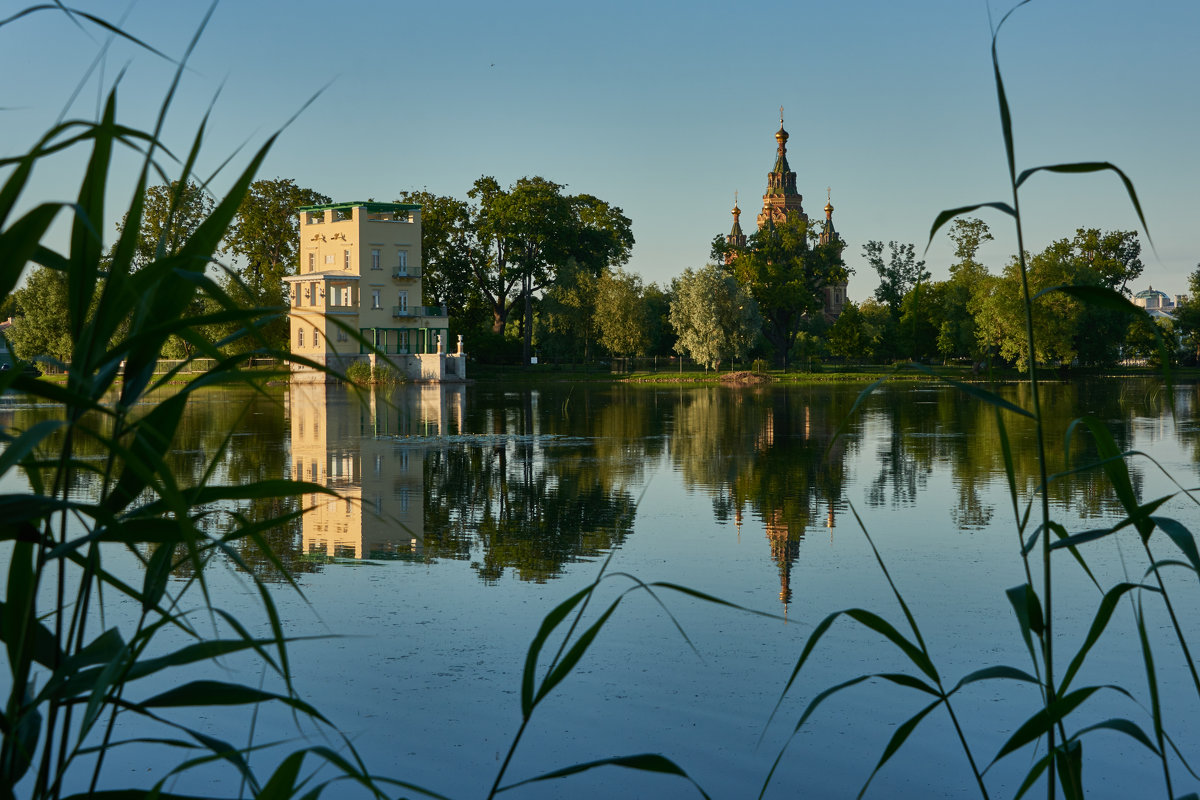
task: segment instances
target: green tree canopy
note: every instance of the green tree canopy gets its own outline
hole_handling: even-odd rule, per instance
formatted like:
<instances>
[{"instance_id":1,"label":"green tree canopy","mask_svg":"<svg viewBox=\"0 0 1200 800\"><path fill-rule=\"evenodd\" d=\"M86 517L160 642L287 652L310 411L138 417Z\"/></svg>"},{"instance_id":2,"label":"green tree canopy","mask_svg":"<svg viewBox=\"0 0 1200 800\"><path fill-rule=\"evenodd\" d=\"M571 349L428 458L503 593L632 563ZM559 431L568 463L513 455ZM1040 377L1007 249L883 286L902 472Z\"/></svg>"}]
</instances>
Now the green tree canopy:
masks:
<instances>
[{"instance_id":1,"label":"green tree canopy","mask_svg":"<svg viewBox=\"0 0 1200 800\"><path fill-rule=\"evenodd\" d=\"M731 271L754 299L763 321L763 333L784 369L788 365L791 348L806 319L822 311L825 286L847 281L848 271L842 259L843 243L835 237L830 243L818 243L810 234L807 221L793 213L782 223L768 224L749 238L746 248L732 253Z\"/></svg>"},{"instance_id":2,"label":"green tree canopy","mask_svg":"<svg viewBox=\"0 0 1200 800\"><path fill-rule=\"evenodd\" d=\"M137 270L159 257L176 253L191 236L203 220L207 218L214 208L214 202L207 190L190 180L148 187L144 192L142 214L138 229L138 234L132 266ZM118 234L124 230L130 218L127 212L117 226Z\"/></svg>"},{"instance_id":3,"label":"green tree canopy","mask_svg":"<svg viewBox=\"0 0 1200 800\"><path fill-rule=\"evenodd\" d=\"M645 289L640 278L619 269L603 274L598 280L596 294L596 307L603 311L596 315L601 343L612 355L629 356L644 355L649 344L648 329L648 309L645 298Z\"/></svg>"},{"instance_id":4,"label":"green tree canopy","mask_svg":"<svg viewBox=\"0 0 1200 800\"><path fill-rule=\"evenodd\" d=\"M7 334L15 355L24 360L47 356L63 363L70 362L73 344L69 323L67 277L63 272L44 267L38 267L29 273L24 286L12 293L16 311L13 324Z\"/></svg>"},{"instance_id":5,"label":"green tree canopy","mask_svg":"<svg viewBox=\"0 0 1200 800\"><path fill-rule=\"evenodd\" d=\"M879 284L875 291L875 298L889 307L895 317L899 317L901 312L901 304L905 296L919 283L927 283L932 275L925 269L925 261L916 259L914 244L899 244L894 241L888 241L890 257L886 265L883 258L883 243L872 239L863 245L864 254L868 262L879 276Z\"/></svg>"},{"instance_id":6,"label":"green tree canopy","mask_svg":"<svg viewBox=\"0 0 1200 800\"><path fill-rule=\"evenodd\" d=\"M241 203L224 241L224 251L242 260L237 272L253 296L263 298L263 305L277 305L282 293L283 278L294 271L297 265L299 230L298 207L330 203L329 197L314 190L298 186L292 179L276 178L272 180L257 180L252 183Z\"/></svg>"},{"instance_id":7,"label":"green tree canopy","mask_svg":"<svg viewBox=\"0 0 1200 800\"><path fill-rule=\"evenodd\" d=\"M717 368L723 359L745 358L761 328L761 320L754 297L731 276L717 265L709 265L695 271L688 269L673 282L669 318L677 336L675 350L708 367Z\"/></svg>"}]
</instances>

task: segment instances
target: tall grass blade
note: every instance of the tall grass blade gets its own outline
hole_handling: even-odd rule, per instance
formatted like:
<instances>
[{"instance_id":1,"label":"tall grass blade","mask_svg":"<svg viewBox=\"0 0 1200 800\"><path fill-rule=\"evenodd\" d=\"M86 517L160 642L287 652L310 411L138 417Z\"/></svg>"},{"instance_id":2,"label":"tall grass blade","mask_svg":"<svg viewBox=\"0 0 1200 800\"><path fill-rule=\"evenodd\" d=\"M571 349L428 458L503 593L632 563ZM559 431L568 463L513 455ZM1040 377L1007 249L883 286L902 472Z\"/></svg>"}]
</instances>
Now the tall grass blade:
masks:
<instances>
[{"instance_id":1,"label":"tall grass blade","mask_svg":"<svg viewBox=\"0 0 1200 800\"><path fill-rule=\"evenodd\" d=\"M944 701L940 698L922 709L899 726L886 746L884 752L856 797L861 799L865 794L871 783L879 771L902 746L924 718Z\"/></svg>"},{"instance_id":2,"label":"tall grass blade","mask_svg":"<svg viewBox=\"0 0 1200 800\"><path fill-rule=\"evenodd\" d=\"M690 775L673 761L659 754L646 753L627 756L618 756L577 764L502 787L499 791L505 791L536 782L561 778L605 766L614 766L641 771L680 777L688 781L703 798L710 797Z\"/></svg>"},{"instance_id":3,"label":"tall grass blade","mask_svg":"<svg viewBox=\"0 0 1200 800\"><path fill-rule=\"evenodd\" d=\"M1005 756L1038 739L1047 734L1073 711L1101 688L1093 686L1062 694L1044 708L1040 709L1018 728L999 750L992 763L995 763Z\"/></svg>"}]
</instances>

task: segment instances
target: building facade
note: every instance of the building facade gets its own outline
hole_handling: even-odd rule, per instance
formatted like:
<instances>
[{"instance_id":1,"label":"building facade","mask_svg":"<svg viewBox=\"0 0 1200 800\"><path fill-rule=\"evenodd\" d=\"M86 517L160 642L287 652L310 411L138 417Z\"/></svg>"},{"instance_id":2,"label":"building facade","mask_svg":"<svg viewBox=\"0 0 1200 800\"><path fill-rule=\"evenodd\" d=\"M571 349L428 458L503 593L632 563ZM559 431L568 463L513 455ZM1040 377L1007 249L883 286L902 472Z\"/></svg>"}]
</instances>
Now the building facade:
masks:
<instances>
[{"instance_id":1,"label":"building facade","mask_svg":"<svg viewBox=\"0 0 1200 800\"><path fill-rule=\"evenodd\" d=\"M797 189L797 176L788 163L787 154L788 133L783 126L782 108L780 126L775 135L777 146L775 162L768 175L767 188L763 198L763 207L757 218L757 228L761 231L766 225L781 223L794 214L807 223L809 218L803 207L803 198ZM827 318L834 319L840 314L847 301L847 282L843 282L823 287L823 312ZM732 212L734 220L730 233L726 237L726 242L734 248L744 247L747 241L740 224L740 210L735 197L735 203ZM820 239L821 244L828 243L837 234L833 225L832 215L834 208L828 201L824 209L826 216L825 223ZM734 257L729 254L727 263Z\"/></svg>"},{"instance_id":2,"label":"building facade","mask_svg":"<svg viewBox=\"0 0 1200 800\"><path fill-rule=\"evenodd\" d=\"M465 380L465 357L460 336L455 354L447 355L448 316L445 307L421 305L423 297L420 205L353 201L300 208L298 273L285 278L289 292L289 316L292 353L343 373L355 360L390 368L413 381ZM292 365L293 381L325 382L327 374L313 367Z\"/></svg>"}]
</instances>

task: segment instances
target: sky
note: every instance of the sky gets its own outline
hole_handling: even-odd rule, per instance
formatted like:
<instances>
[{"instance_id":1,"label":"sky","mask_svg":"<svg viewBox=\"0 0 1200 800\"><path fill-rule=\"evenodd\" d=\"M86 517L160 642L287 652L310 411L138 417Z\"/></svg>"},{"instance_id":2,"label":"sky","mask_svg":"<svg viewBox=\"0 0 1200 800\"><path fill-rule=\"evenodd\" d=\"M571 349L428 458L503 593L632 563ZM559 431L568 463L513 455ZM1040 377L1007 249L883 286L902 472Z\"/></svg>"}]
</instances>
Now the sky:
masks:
<instances>
[{"instance_id":1,"label":"sky","mask_svg":"<svg viewBox=\"0 0 1200 800\"><path fill-rule=\"evenodd\" d=\"M824 0L665 3L652 0L401 3L369 0L343 4L305 0L228 0L210 8L194 1L78 2L77 7L111 21L174 60L167 60L54 10L35 13L0 27L0 65L7 80L0 96L0 156L24 153L59 117L94 119L104 95L117 84L118 115L126 124L150 129L188 43L199 30L162 136L174 153L185 154L205 113L209 116L198 175L220 194L271 134L280 133L258 176L290 178L337 201L388 200L411 188L464 198L476 177L492 175L503 185L536 174L619 206L631 220L636 243L626 269L659 284L707 262L712 236L729 232L735 191L750 233L774 158L780 105L790 134L788 157L809 215L820 219L830 188L836 226L847 243L851 301L870 296L879 281L861 254L867 240L927 243L933 220L941 209L1010 198L990 51L992 26L1014 5L1010 0ZM1017 169L1062 162L1110 161L1125 171L1136 186L1155 249L1142 236L1145 272L1132 288L1182 293L1200 257L1195 236L1200 188L1199 4L1193 0L1034 0L1016 11L1001 30L997 49L1013 116ZM1107 173L1088 176L1038 175L1020 191L1027 250L1036 251L1082 227L1129 230L1141 227L1119 179ZM21 203L73 199L87 154L78 150L40 164ZM1010 217L981 211L996 238L978 254L995 273L1017 249ZM108 241L131 193L138 159L125 153L109 199ZM925 258L935 280L947 278L951 243L939 232ZM66 222L52 232L51 244L65 250ZM33 2L0 2L0 17Z\"/></svg>"}]
</instances>

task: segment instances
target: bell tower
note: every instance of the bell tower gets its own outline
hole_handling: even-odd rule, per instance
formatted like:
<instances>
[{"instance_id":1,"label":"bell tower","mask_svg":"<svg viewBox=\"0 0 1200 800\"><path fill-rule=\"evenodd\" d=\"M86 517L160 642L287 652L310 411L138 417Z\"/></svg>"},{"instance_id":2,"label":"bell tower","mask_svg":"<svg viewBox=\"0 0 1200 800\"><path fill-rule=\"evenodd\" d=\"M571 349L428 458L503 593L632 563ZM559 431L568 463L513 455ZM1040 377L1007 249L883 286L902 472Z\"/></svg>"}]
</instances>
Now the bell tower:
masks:
<instances>
[{"instance_id":1,"label":"bell tower","mask_svg":"<svg viewBox=\"0 0 1200 800\"><path fill-rule=\"evenodd\" d=\"M780 127L775 136L777 143L777 152L774 166L768 175L768 186L763 198L763 208L757 219L757 225L760 230L768 224L773 224L785 221L790 213L797 213L804 221L808 219L802 208L802 195L798 193L796 173L790 169L786 153L789 136L783 125L783 107L780 106Z\"/></svg>"}]
</instances>

